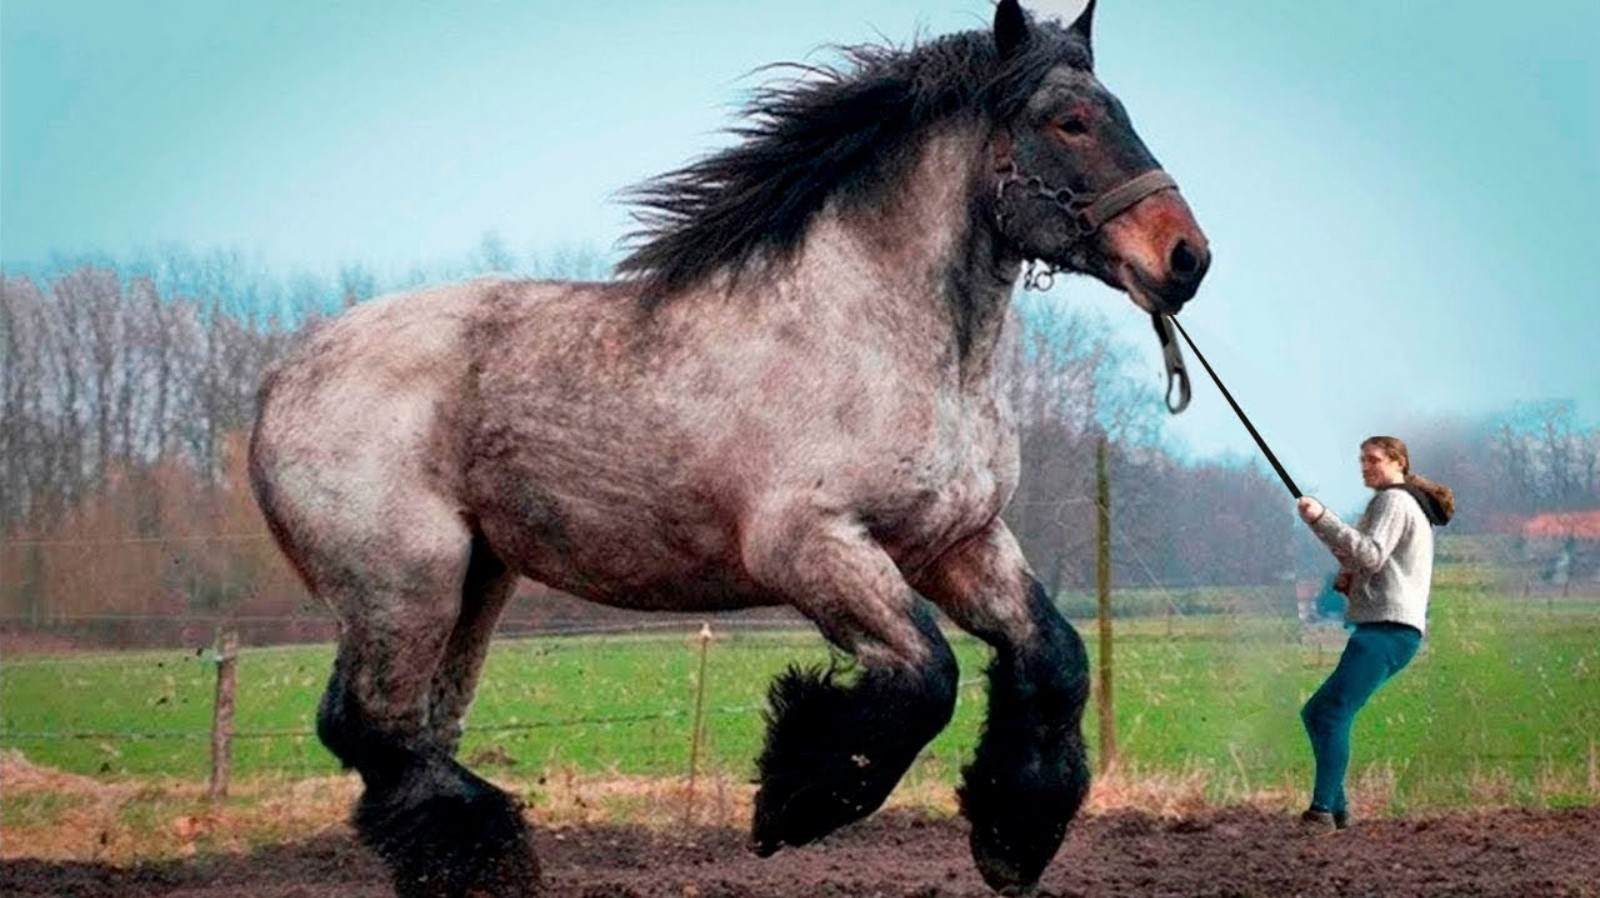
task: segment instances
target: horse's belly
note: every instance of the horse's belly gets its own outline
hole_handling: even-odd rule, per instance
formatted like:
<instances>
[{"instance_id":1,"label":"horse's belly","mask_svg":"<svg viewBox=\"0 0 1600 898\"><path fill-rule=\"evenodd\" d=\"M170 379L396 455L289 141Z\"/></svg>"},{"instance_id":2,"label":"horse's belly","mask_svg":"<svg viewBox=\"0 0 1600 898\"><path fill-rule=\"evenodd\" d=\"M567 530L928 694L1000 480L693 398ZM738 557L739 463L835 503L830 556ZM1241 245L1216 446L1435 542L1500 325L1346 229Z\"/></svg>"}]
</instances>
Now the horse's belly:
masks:
<instances>
[{"instance_id":1,"label":"horse's belly","mask_svg":"<svg viewBox=\"0 0 1600 898\"><path fill-rule=\"evenodd\" d=\"M718 611L781 604L781 598L759 588L738 570L726 565L692 564L682 559L654 566L652 571L645 571L639 563L640 556L632 556L626 566L599 565L577 566L559 563L536 563L523 569L523 573L543 584L581 598L614 607L650 611Z\"/></svg>"},{"instance_id":2,"label":"horse's belly","mask_svg":"<svg viewBox=\"0 0 1600 898\"><path fill-rule=\"evenodd\" d=\"M564 584L546 584L585 599L614 607L646 611L711 612L784 604L783 598L761 588L726 568L706 568L673 576L665 576L630 584L611 582L603 584L581 577Z\"/></svg>"},{"instance_id":3,"label":"horse's belly","mask_svg":"<svg viewBox=\"0 0 1600 898\"><path fill-rule=\"evenodd\" d=\"M522 575L555 589L607 605L642 610L711 611L776 604L781 601L758 587L744 572L731 526L709 514L663 516L645 507L576 511L569 502L522 501L520 514L487 514L479 523L497 554Z\"/></svg>"}]
</instances>

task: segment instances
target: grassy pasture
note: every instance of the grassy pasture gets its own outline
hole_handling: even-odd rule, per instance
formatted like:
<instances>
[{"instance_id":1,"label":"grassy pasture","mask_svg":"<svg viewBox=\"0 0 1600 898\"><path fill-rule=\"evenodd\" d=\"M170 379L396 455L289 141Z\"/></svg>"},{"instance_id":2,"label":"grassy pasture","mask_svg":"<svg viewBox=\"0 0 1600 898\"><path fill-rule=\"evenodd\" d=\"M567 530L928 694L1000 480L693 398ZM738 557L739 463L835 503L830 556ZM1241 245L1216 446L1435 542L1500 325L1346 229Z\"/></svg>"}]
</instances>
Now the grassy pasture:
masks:
<instances>
[{"instance_id":1,"label":"grassy pasture","mask_svg":"<svg viewBox=\"0 0 1600 898\"><path fill-rule=\"evenodd\" d=\"M1494 804L1552 805L1600 802L1595 755L1600 738L1600 604L1578 600L1550 603L1502 596L1465 582L1436 589L1430 637L1412 667L1381 692L1358 720L1352 774L1377 786L1392 811ZM1216 801L1303 791L1312 764L1296 712L1337 658L1344 632L1329 625L1303 630L1291 619L1252 614L1122 619L1116 622L1114 699L1121 770L1124 777L1199 781ZM700 647L692 633L503 640L493 650L471 715L463 754L491 776L535 777L558 769L590 775L680 776L687 771ZM21 750L33 763L113 781L158 776L201 781L207 774L214 668L204 657L174 652L7 659L0 667L0 748ZM331 662L330 646L246 649L239 660L234 776L313 777L337 771L313 734L315 708ZM789 664L827 664L830 653L813 632L720 633L708 650L702 771L745 779L761 746L763 697L768 680ZM912 773L913 782L954 782L978 734L987 648L963 635L951 634L964 673L955 720L927 750ZM1077 620L1096 664L1094 622ZM1092 706L1085 720L1091 753L1099 740Z\"/></svg>"}]
</instances>

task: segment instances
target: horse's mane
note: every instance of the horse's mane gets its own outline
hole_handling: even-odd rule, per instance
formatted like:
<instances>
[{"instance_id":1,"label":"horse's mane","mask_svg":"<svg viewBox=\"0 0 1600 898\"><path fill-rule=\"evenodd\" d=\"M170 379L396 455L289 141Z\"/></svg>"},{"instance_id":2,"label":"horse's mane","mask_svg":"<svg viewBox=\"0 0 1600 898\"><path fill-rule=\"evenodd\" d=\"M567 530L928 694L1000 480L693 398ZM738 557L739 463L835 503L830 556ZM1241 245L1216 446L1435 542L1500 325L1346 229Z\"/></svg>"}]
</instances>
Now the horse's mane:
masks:
<instances>
[{"instance_id":1,"label":"horse's mane","mask_svg":"<svg viewBox=\"0 0 1600 898\"><path fill-rule=\"evenodd\" d=\"M659 302L724 269L736 275L750 264L784 259L798 247L809 222L833 198L852 204L868 203L899 182L929 125L967 114L989 123L1004 122L1021 109L1049 69L1063 62L1089 67L1088 46L1056 24L1035 22L1025 48L1002 64L990 31L956 33L907 49L872 45L841 48L843 67L792 64L773 67L798 71L795 79L758 89L744 112L748 123L730 129L740 143L630 189L626 195L641 208L635 217L643 227L629 236L639 243L618 265L619 274L640 279L646 303Z\"/></svg>"}]
</instances>

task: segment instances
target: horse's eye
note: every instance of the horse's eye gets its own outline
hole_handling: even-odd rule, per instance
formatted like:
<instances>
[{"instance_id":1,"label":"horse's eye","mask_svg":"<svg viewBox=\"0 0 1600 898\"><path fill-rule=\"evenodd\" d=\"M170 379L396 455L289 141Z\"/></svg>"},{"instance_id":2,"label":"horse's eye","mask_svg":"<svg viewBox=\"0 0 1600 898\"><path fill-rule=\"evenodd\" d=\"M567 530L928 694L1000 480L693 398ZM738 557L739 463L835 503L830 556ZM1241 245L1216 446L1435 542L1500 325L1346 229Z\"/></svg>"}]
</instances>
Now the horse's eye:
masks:
<instances>
[{"instance_id":1,"label":"horse's eye","mask_svg":"<svg viewBox=\"0 0 1600 898\"><path fill-rule=\"evenodd\" d=\"M1082 136L1088 132L1088 128L1083 119L1077 116L1071 116L1055 122L1055 127L1064 134L1071 136Z\"/></svg>"}]
</instances>

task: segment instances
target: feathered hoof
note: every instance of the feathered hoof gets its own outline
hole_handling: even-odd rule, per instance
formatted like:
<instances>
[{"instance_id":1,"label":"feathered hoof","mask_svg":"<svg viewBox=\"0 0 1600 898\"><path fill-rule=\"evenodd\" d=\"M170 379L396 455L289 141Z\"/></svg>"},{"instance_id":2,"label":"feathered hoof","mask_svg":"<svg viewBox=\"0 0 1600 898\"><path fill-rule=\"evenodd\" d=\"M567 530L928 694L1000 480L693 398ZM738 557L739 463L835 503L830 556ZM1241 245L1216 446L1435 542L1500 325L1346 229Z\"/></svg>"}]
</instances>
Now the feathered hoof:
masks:
<instances>
[{"instance_id":1,"label":"feathered hoof","mask_svg":"<svg viewBox=\"0 0 1600 898\"><path fill-rule=\"evenodd\" d=\"M520 803L494 786L459 768L459 780L448 789L425 794L415 785L377 792L368 790L357 809L354 822L363 840L385 860L392 874L397 898L528 898L541 892L540 870ZM437 783L437 771L423 779Z\"/></svg>"},{"instance_id":2,"label":"feathered hoof","mask_svg":"<svg viewBox=\"0 0 1600 898\"><path fill-rule=\"evenodd\" d=\"M756 796L750 847L758 856L767 857L786 847L796 847L812 843L842 827L870 815L883 801L874 794L877 790L857 778L849 783L816 783L800 789L785 789L764 785Z\"/></svg>"},{"instance_id":3,"label":"feathered hoof","mask_svg":"<svg viewBox=\"0 0 1600 898\"><path fill-rule=\"evenodd\" d=\"M1021 783L1001 781L979 775L969 768L967 781L959 791L963 813L971 824L969 843L975 866L986 884L998 893L1009 896L1030 894L1061 846L1069 823L1081 802L1081 792L1047 787L1025 780Z\"/></svg>"},{"instance_id":4,"label":"feathered hoof","mask_svg":"<svg viewBox=\"0 0 1600 898\"><path fill-rule=\"evenodd\" d=\"M975 866L984 882L994 891L1004 896L1026 896L1034 893L1043 872L1053 858L1060 841L1059 837L1052 839L1049 835L1018 838L1019 833L1005 834L1004 828L974 826L969 840Z\"/></svg>"}]
</instances>

